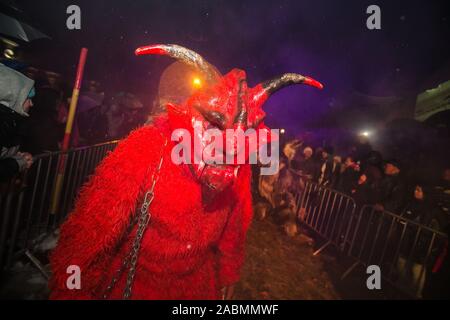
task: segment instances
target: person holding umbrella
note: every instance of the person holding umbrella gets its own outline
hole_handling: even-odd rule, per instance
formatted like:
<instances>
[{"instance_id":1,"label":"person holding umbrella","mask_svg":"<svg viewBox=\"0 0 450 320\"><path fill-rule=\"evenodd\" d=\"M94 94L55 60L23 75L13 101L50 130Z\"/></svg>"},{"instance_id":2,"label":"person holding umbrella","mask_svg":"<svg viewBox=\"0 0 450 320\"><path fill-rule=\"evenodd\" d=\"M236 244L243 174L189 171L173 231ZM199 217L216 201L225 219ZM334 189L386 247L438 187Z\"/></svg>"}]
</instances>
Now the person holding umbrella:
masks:
<instances>
[{"instance_id":1,"label":"person holding umbrella","mask_svg":"<svg viewBox=\"0 0 450 320\"><path fill-rule=\"evenodd\" d=\"M24 118L29 116L28 112L33 105L32 99L35 94L34 81L28 78L22 74L12 69L0 64L0 182L6 182L20 172L31 167L33 160L31 154L27 153L19 152L21 140L22 140L21 128Z\"/></svg>"}]
</instances>

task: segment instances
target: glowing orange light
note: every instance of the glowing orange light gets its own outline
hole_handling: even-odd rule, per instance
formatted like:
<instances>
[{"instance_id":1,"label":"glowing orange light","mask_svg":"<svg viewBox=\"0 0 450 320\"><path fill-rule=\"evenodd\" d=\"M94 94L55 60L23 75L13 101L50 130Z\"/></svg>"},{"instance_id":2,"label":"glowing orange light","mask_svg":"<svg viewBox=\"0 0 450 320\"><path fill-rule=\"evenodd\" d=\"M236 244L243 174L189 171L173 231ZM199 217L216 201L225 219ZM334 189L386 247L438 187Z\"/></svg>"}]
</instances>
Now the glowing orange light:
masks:
<instances>
[{"instance_id":1,"label":"glowing orange light","mask_svg":"<svg viewBox=\"0 0 450 320\"><path fill-rule=\"evenodd\" d=\"M202 85L202 83L200 79L196 77L196 78L193 79L193 86L196 88L200 88Z\"/></svg>"}]
</instances>

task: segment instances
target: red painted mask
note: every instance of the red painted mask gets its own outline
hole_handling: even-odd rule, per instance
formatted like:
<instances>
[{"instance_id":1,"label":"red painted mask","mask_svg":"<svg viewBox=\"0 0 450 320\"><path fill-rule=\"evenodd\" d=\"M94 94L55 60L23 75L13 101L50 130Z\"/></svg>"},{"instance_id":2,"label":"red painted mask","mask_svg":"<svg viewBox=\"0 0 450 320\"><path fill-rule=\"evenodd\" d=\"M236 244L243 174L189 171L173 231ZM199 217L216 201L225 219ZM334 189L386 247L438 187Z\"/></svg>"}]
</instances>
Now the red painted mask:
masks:
<instances>
[{"instance_id":1,"label":"red painted mask","mask_svg":"<svg viewBox=\"0 0 450 320\"><path fill-rule=\"evenodd\" d=\"M136 50L136 55L144 55L149 54L166 55L178 59L195 68L201 76L197 81L202 83L202 87L180 105L168 104L167 109L172 128L184 128L191 133L193 147L194 139L204 146L208 145L212 140L205 141L204 135L197 134L202 130L214 128L223 132L223 150L218 149L214 152L222 152L225 160L227 155L235 159L234 163L218 164L210 164L204 153L198 155L198 150L193 148L192 155L203 159L198 163L191 163L190 168L194 175L211 192L216 193L226 189L236 178L240 166L236 163L237 155L241 152L245 152L245 159L260 146L249 145L247 140L244 150L237 150L236 142L233 136L224 134L227 129L240 129L244 131L252 127L255 131L264 130L270 131L263 122L265 115L262 106L271 94L284 87L293 84L305 84L322 89L323 85L311 78L293 73L288 73L251 88L247 87L245 71L234 69L222 77L209 63L196 53L183 47L175 45L163 45L159 44L141 47ZM278 138L268 134L269 140ZM231 149L224 147L228 145L233 145Z\"/></svg>"}]
</instances>

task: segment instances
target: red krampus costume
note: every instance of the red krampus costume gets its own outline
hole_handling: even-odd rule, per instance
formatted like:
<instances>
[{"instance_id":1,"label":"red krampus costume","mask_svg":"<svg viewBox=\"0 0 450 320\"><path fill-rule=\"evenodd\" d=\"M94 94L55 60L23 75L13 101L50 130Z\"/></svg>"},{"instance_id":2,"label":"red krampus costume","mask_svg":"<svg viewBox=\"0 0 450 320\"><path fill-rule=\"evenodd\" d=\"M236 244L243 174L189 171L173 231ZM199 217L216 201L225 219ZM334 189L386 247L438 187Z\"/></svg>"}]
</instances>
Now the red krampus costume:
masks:
<instances>
[{"instance_id":1,"label":"red krampus costume","mask_svg":"<svg viewBox=\"0 0 450 320\"><path fill-rule=\"evenodd\" d=\"M197 91L181 105L167 105L167 114L159 117L152 125L143 126L133 132L99 165L91 179L82 189L73 212L61 228L58 245L51 257L53 276L50 283L53 299L75 299L122 298L128 282L126 273L116 273L123 266L131 268L127 258L132 250L141 222L133 223L141 211L149 221L141 240L138 244L135 272L131 277L132 289L127 297L134 299L218 299L221 288L234 284L239 278L239 272L243 262L245 235L252 218L251 181L250 164L239 165L233 164L209 165L202 161L198 164L174 164L171 160L171 151L174 145L171 141L171 135L174 129L183 128L192 132L194 120L205 128L215 127L220 130L242 128L264 129L262 105L271 93L289 84L303 83L321 88L321 84L310 78L295 74L287 74L253 88L247 88L245 72L235 69L223 76L199 55L192 51L176 45L154 45L136 49L136 55L155 54L167 55L185 62L199 71L205 86ZM81 274L81 289L68 289L66 283L69 276L66 269L72 265L80 266ZM146 193L153 199L148 207L142 205ZM112 279L117 280L108 289Z\"/></svg>"}]
</instances>

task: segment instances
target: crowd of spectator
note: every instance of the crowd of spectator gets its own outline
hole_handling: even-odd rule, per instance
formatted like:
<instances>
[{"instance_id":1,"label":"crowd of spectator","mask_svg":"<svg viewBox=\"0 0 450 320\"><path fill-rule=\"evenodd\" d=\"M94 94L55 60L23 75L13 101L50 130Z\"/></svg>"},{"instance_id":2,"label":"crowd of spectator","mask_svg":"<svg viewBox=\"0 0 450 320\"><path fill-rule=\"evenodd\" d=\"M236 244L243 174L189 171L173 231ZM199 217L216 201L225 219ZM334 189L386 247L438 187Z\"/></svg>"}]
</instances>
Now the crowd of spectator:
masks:
<instances>
[{"instance_id":1,"label":"crowd of spectator","mask_svg":"<svg viewBox=\"0 0 450 320\"><path fill-rule=\"evenodd\" d=\"M433 184L428 183L425 179L418 177L405 169L406 164L394 158L383 159L381 152L370 150L365 154L356 155L352 154L346 155L335 154L332 147L313 147L300 144L294 157L286 162L291 171L305 181L311 181L336 190L353 198L358 206L367 205L373 205L379 210L384 210L407 217L418 222L433 226L440 230L445 230L449 222L450 194L450 167L442 168L440 179Z\"/></svg>"},{"instance_id":2,"label":"crowd of spectator","mask_svg":"<svg viewBox=\"0 0 450 320\"><path fill-rule=\"evenodd\" d=\"M19 64L8 65L0 64L0 183L8 182L19 173L31 167L35 155L60 150L68 117L71 95L70 86L58 74L50 72L41 72L37 69ZM71 137L70 148L84 146L123 138L133 129L141 125L147 120L144 106L136 96L127 92L113 93L107 96L100 88L100 83L87 80L79 96Z\"/></svg>"},{"instance_id":3,"label":"crowd of spectator","mask_svg":"<svg viewBox=\"0 0 450 320\"><path fill-rule=\"evenodd\" d=\"M302 221L306 213L305 207L296 208L296 194L302 196L307 182L311 182L352 198L356 205L356 212L368 204L376 212L388 212L415 224L401 232L401 228L389 236L389 226L383 224L367 229L366 232L374 232L377 227L394 249L402 237L397 264L398 276L409 284L414 283L421 289L417 291L419 297L450 297L448 286L443 284L449 281L450 271L447 253L447 242L436 247L433 251L434 256L432 266L424 266L432 240L432 235L428 232L417 233L417 225L448 235L450 222L450 167L442 168L440 179L432 184L418 176L414 167L392 158L384 159L381 153L367 148L358 149L363 152L345 155L336 154L332 147L314 147L299 140L291 140L283 147L279 173L274 176L260 176L257 197L256 215L261 217L261 212L271 211L276 222L281 223L287 235L294 236L297 232L298 221ZM369 226L372 222L362 219L361 224ZM350 220L346 220L340 223L346 224ZM349 150L357 150L358 148L349 148Z\"/></svg>"}]
</instances>

